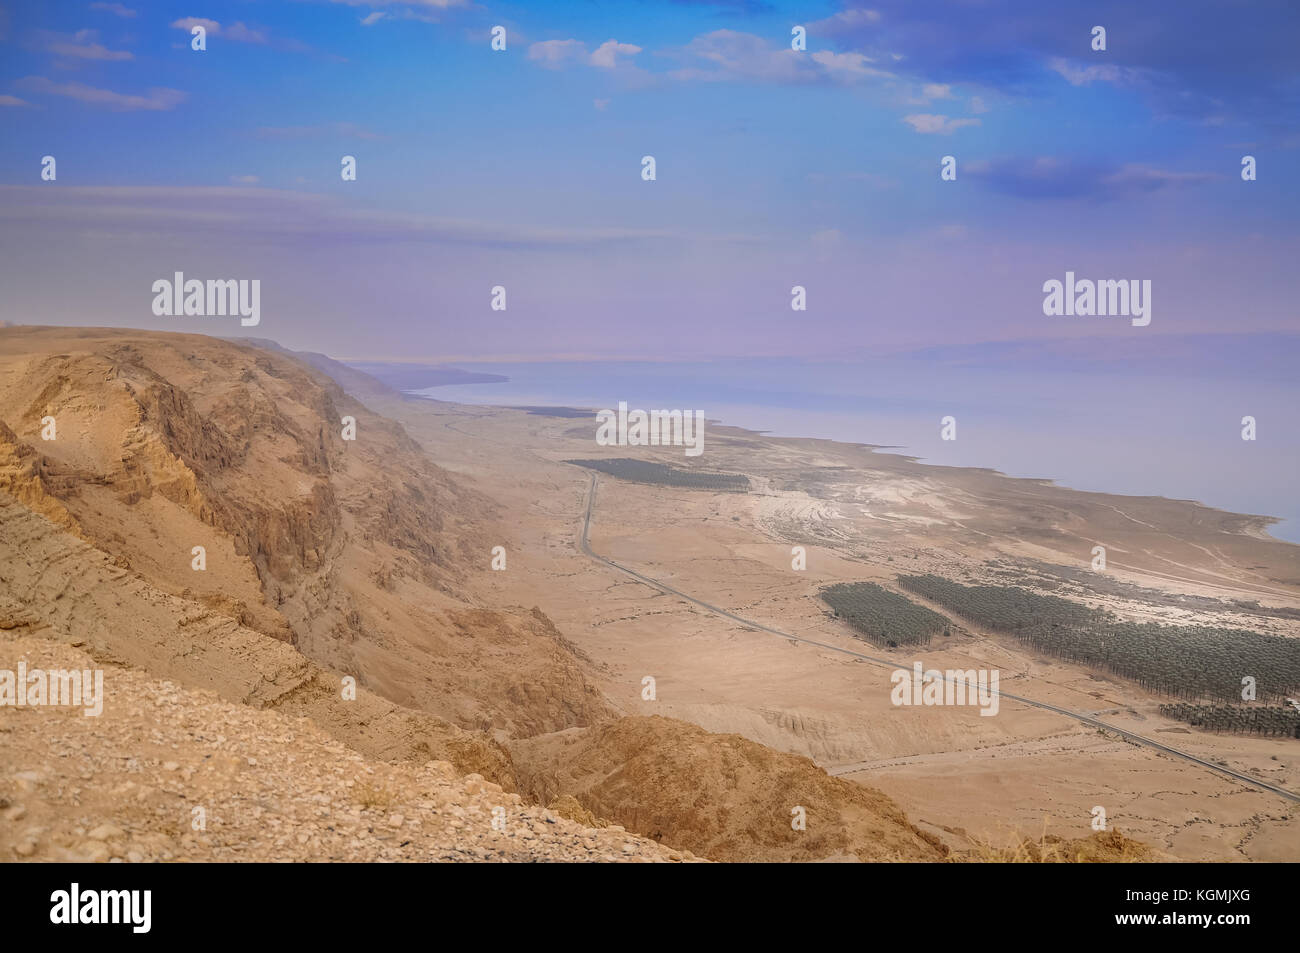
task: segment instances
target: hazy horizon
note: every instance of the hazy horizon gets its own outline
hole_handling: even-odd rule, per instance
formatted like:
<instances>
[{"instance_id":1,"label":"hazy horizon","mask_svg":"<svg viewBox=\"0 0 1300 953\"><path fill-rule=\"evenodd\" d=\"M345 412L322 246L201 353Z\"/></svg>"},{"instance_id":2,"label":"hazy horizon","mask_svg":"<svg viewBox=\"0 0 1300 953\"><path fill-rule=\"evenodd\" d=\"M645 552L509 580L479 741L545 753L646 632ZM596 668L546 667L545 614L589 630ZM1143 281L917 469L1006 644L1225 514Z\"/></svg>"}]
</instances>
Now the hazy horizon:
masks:
<instances>
[{"instance_id":1,"label":"hazy horizon","mask_svg":"<svg viewBox=\"0 0 1300 953\"><path fill-rule=\"evenodd\" d=\"M1300 515L1293 479L1300 464L1300 429L1290 417L1271 418L1252 449L1250 479L1242 478L1242 460L1231 453L1241 441L1239 417L1219 407L1212 376L1165 377L1157 393L1146 392L1147 380L1054 366L1008 371L993 364L943 365L914 356L847 363L739 360L692 364L619 362L463 362L477 371L505 375L509 381L442 385L410 392L435 399L487 405L557 405L591 408L614 407L623 399L632 407L697 408L720 423L787 437L815 437L876 446L936 465L991 468L1013 477L1050 480L1075 489L1127 495L1190 499L1220 510L1275 518L1268 531L1276 538L1300 544ZM1294 392L1291 382L1261 375L1236 386L1243 405L1282 403ZM957 440L942 440L940 421L951 414L957 420ZM1080 391L1094 395L1085 415L1074 404ZM1199 424L1205 419L1216 421L1217 433Z\"/></svg>"}]
</instances>

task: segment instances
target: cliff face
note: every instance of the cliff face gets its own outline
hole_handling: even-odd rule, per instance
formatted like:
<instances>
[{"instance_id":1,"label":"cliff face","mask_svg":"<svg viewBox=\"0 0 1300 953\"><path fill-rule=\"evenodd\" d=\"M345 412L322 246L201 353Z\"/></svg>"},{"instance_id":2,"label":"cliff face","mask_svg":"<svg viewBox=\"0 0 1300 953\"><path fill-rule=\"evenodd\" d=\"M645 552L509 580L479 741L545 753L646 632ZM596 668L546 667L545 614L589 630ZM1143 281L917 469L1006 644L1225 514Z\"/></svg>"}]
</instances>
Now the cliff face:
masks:
<instances>
[{"instance_id":1,"label":"cliff face","mask_svg":"<svg viewBox=\"0 0 1300 953\"><path fill-rule=\"evenodd\" d=\"M0 636L57 642L76 647L98 666L115 666L190 689L208 691L232 703L310 719L320 730L373 760L423 761L432 758L450 762L463 772L477 772L512 791L517 786L508 752L491 738L463 729L433 715L405 709L362 688L345 700L340 676L311 662L290 644L240 624L226 610L162 591L111 557L0 491ZM104 704L110 709L119 701L110 690Z\"/></svg>"},{"instance_id":2,"label":"cliff face","mask_svg":"<svg viewBox=\"0 0 1300 953\"><path fill-rule=\"evenodd\" d=\"M66 529L76 531L79 527L67 509L49 489L49 467L37 452L19 439L4 422L0 419L0 488L34 511L43 515Z\"/></svg>"},{"instance_id":3,"label":"cliff face","mask_svg":"<svg viewBox=\"0 0 1300 953\"><path fill-rule=\"evenodd\" d=\"M99 329L9 328L0 332L0 487L158 588L299 648L307 657L405 706L439 715L463 727L528 734L593 723L609 713L559 633L529 612L480 609L460 596L467 576L487 569L491 548L481 528L494 512L492 501L441 470L397 424L371 413L323 374L286 354L200 336ZM54 439L43 439L44 419L54 420ZM355 440L344 439L345 417L355 428ZM196 569L195 547L203 547L203 569Z\"/></svg>"}]
</instances>

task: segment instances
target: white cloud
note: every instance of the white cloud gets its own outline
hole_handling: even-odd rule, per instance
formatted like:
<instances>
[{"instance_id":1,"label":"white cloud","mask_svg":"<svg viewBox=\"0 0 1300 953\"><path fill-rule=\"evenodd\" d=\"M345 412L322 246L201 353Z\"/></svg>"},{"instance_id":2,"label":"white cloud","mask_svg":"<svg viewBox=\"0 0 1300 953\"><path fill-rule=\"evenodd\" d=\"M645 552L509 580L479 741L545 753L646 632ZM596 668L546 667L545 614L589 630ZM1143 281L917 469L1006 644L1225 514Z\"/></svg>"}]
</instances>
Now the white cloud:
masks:
<instances>
[{"instance_id":1,"label":"white cloud","mask_svg":"<svg viewBox=\"0 0 1300 953\"><path fill-rule=\"evenodd\" d=\"M922 93L926 100L943 99L954 98L949 84L942 84L932 83L923 85Z\"/></svg>"},{"instance_id":2,"label":"white cloud","mask_svg":"<svg viewBox=\"0 0 1300 953\"><path fill-rule=\"evenodd\" d=\"M615 68L618 64L617 57L621 55L630 57L640 52L642 48L633 44L621 43L614 39L610 39L603 43L590 55L589 62L592 66L609 69Z\"/></svg>"},{"instance_id":3,"label":"white cloud","mask_svg":"<svg viewBox=\"0 0 1300 953\"><path fill-rule=\"evenodd\" d=\"M866 9L851 9L842 11L824 20L816 22L813 26L814 32L820 32L823 27L838 28L850 28L879 22L881 18L879 11Z\"/></svg>"},{"instance_id":4,"label":"white cloud","mask_svg":"<svg viewBox=\"0 0 1300 953\"><path fill-rule=\"evenodd\" d=\"M944 115L926 114L914 114L902 118L904 122L912 126L915 131L924 134L937 134L948 135L963 127L982 125L979 118L951 119Z\"/></svg>"},{"instance_id":5,"label":"white cloud","mask_svg":"<svg viewBox=\"0 0 1300 953\"><path fill-rule=\"evenodd\" d=\"M258 44L268 44L268 36L265 30L252 28L241 22L236 22L223 30L219 22L210 19L195 17L185 17L172 22L171 27L191 32L194 26L202 26L208 34L219 35L226 39L242 42Z\"/></svg>"},{"instance_id":6,"label":"white cloud","mask_svg":"<svg viewBox=\"0 0 1300 953\"><path fill-rule=\"evenodd\" d=\"M127 18L134 18L137 14L136 10L128 8L121 3L113 2L92 2L89 9L112 13L120 17Z\"/></svg>"},{"instance_id":7,"label":"white cloud","mask_svg":"<svg viewBox=\"0 0 1300 953\"><path fill-rule=\"evenodd\" d=\"M242 176L231 176L230 181L235 185L244 184L250 185L257 184L261 179L255 175L244 175Z\"/></svg>"},{"instance_id":8,"label":"white cloud","mask_svg":"<svg viewBox=\"0 0 1300 953\"><path fill-rule=\"evenodd\" d=\"M44 41L46 50L59 56L100 61L128 61L134 59L133 54L127 51L118 51L110 50L97 42L98 35L96 30L84 29L70 35L42 31L40 35Z\"/></svg>"},{"instance_id":9,"label":"white cloud","mask_svg":"<svg viewBox=\"0 0 1300 953\"><path fill-rule=\"evenodd\" d=\"M822 66L830 78L850 80L868 76L887 77L892 75L868 65L874 62L871 58L859 53L836 53L829 51L818 51L811 54L812 60Z\"/></svg>"},{"instance_id":10,"label":"white cloud","mask_svg":"<svg viewBox=\"0 0 1300 953\"><path fill-rule=\"evenodd\" d=\"M673 78L686 81L721 81L744 80L790 84L839 83L856 83L868 78L892 76L872 65L875 61L861 53L838 53L824 49L810 54L795 51L784 45L774 45L764 37L727 29L720 29L694 38L685 46L667 53L689 64L669 74Z\"/></svg>"},{"instance_id":11,"label":"white cloud","mask_svg":"<svg viewBox=\"0 0 1300 953\"><path fill-rule=\"evenodd\" d=\"M26 106L30 104L20 98L8 95L0 95L0 106Z\"/></svg>"},{"instance_id":12,"label":"white cloud","mask_svg":"<svg viewBox=\"0 0 1300 953\"><path fill-rule=\"evenodd\" d=\"M687 67L673 72L674 78L686 80L728 80L740 78L785 82L805 82L814 79L805 55L784 47L774 49L767 40L756 35L725 29L720 29L694 38L678 52L679 56L700 60L710 68Z\"/></svg>"},{"instance_id":13,"label":"white cloud","mask_svg":"<svg viewBox=\"0 0 1300 953\"><path fill-rule=\"evenodd\" d=\"M262 28L253 28L240 21L223 28L218 21L199 17L184 17L169 24L174 28L190 32L194 26L202 26L209 35L217 35L229 40L266 46L270 41L269 32ZM282 40L277 45L281 48L303 53L308 50L306 46L293 40Z\"/></svg>"},{"instance_id":14,"label":"white cloud","mask_svg":"<svg viewBox=\"0 0 1300 953\"><path fill-rule=\"evenodd\" d=\"M194 26L202 26L207 33L214 34L219 33L220 29L220 24L216 21L210 19L198 17L186 17L175 20L171 23L171 27L183 30L187 32L191 32Z\"/></svg>"},{"instance_id":15,"label":"white cloud","mask_svg":"<svg viewBox=\"0 0 1300 953\"><path fill-rule=\"evenodd\" d=\"M102 106L115 111L133 111L137 110L158 111L170 110L185 100L187 94L183 91L166 88L150 88L145 96L120 93L110 90L93 87L78 82L55 83L45 77L31 76L19 81L20 85L30 90L74 99L91 105Z\"/></svg>"},{"instance_id":16,"label":"white cloud","mask_svg":"<svg viewBox=\"0 0 1300 953\"><path fill-rule=\"evenodd\" d=\"M370 13L360 21L363 26L370 26L377 22L385 16L385 13L381 11L376 11Z\"/></svg>"},{"instance_id":17,"label":"white cloud","mask_svg":"<svg viewBox=\"0 0 1300 953\"><path fill-rule=\"evenodd\" d=\"M1211 173L1170 171L1139 164L1128 164L1099 180L1103 185L1142 190L1152 190L1168 185L1196 184L1215 180L1216 176Z\"/></svg>"},{"instance_id":18,"label":"white cloud","mask_svg":"<svg viewBox=\"0 0 1300 953\"><path fill-rule=\"evenodd\" d=\"M1097 64L1082 66L1060 57L1055 57L1048 61L1049 68L1059 74L1074 86L1088 85L1096 81L1123 84L1132 82L1141 76L1140 72L1131 68L1123 67L1112 64Z\"/></svg>"},{"instance_id":19,"label":"white cloud","mask_svg":"<svg viewBox=\"0 0 1300 953\"><path fill-rule=\"evenodd\" d=\"M266 44L268 40L265 31L247 27L243 22L236 22L222 32L222 36L226 39L257 44Z\"/></svg>"},{"instance_id":20,"label":"white cloud","mask_svg":"<svg viewBox=\"0 0 1300 953\"><path fill-rule=\"evenodd\" d=\"M972 96L969 101L969 107L971 112L977 114L983 114L989 112L990 108L980 96Z\"/></svg>"},{"instance_id":21,"label":"white cloud","mask_svg":"<svg viewBox=\"0 0 1300 953\"><path fill-rule=\"evenodd\" d=\"M593 51L589 52L585 42L575 39L541 41L531 44L528 50L528 58L546 68L557 69L571 64L584 63L591 66L611 70L629 65L627 60L642 51L641 47L611 39L604 42Z\"/></svg>"}]
</instances>

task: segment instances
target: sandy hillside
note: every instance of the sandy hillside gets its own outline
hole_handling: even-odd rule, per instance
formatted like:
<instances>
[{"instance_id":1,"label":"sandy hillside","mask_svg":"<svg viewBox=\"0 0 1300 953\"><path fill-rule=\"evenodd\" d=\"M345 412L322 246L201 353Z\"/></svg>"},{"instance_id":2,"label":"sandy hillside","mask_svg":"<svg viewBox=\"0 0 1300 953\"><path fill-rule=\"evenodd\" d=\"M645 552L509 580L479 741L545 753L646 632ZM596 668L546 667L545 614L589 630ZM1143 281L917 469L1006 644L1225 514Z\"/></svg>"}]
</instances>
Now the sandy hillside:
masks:
<instances>
[{"instance_id":1,"label":"sandy hillside","mask_svg":"<svg viewBox=\"0 0 1300 953\"><path fill-rule=\"evenodd\" d=\"M0 777L0 858L42 861L683 861L692 857L614 828L591 828L531 805L476 774L465 776L445 761L387 763L370 759L329 737L308 719L227 702L211 692L190 690L132 669L110 666L104 672L107 705L99 717L85 717L79 709L4 709L0 719L5 765ZM43 669L82 670L102 664L79 650L42 640L0 634L0 667L13 669L20 659Z\"/></svg>"}]
</instances>

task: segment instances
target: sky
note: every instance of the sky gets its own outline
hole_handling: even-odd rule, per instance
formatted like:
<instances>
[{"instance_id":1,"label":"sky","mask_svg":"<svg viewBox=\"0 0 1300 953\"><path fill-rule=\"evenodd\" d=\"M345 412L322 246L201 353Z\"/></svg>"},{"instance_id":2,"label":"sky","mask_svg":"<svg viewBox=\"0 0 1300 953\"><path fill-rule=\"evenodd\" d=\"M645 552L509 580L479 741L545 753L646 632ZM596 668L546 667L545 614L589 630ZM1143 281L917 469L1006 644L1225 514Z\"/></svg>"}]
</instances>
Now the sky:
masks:
<instances>
[{"instance_id":1,"label":"sky","mask_svg":"<svg viewBox=\"0 0 1300 953\"><path fill-rule=\"evenodd\" d=\"M753 357L832 359L1088 338L1088 353L1177 353L1213 358L1229 334L1271 353L1279 333L1296 333L1296 230L1300 217L1300 6L1292 2L908 2L495 2L338 0L0 3L0 320L247 334L344 358L454 361L567 359L698 360ZM246 329L231 316L154 316L152 283L180 271L190 278L260 280L261 324ZM1122 317L1045 316L1043 282L1078 277L1152 281L1152 323L1138 328ZM356 157L356 181L341 179L342 156ZM793 286L806 288L807 311L791 310ZM191 49L193 25L206 27L206 50ZM956 159L956 180L940 179L943 156ZM491 309L493 287L506 288L506 310ZM56 179L42 180L43 156L55 157ZM1257 179L1242 180L1245 155L1255 157ZM642 156L655 157L655 180L642 178ZM1106 50L1093 50L1095 26L1105 27ZM495 26L505 28L505 50L491 48ZM796 26L806 33L806 49L791 48Z\"/></svg>"}]
</instances>

